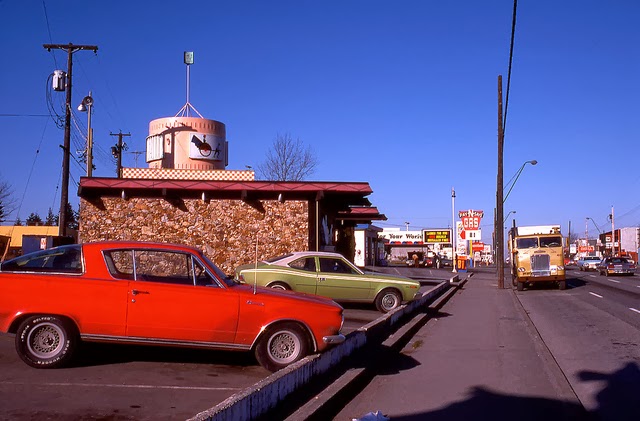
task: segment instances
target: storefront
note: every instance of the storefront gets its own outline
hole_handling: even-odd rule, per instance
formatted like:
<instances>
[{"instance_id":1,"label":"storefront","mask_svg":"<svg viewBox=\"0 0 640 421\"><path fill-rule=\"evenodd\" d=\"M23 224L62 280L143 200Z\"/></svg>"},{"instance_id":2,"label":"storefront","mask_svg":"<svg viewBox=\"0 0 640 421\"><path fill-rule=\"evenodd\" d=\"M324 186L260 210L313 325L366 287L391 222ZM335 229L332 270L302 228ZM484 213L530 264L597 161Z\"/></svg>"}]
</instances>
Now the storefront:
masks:
<instances>
[{"instance_id":1,"label":"storefront","mask_svg":"<svg viewBox=\"0 0 640 421\"><path fill-rule=\"evenodd\" d=\"M389 265L405 265L408 258L414 253L427 253L429 250L444 258L452 258L451 230L447 228L445 229L429 229L417 231L403 231L398 228L388 228L377 234L384 240L385 258Z\"/></svg>"}]
</instances>

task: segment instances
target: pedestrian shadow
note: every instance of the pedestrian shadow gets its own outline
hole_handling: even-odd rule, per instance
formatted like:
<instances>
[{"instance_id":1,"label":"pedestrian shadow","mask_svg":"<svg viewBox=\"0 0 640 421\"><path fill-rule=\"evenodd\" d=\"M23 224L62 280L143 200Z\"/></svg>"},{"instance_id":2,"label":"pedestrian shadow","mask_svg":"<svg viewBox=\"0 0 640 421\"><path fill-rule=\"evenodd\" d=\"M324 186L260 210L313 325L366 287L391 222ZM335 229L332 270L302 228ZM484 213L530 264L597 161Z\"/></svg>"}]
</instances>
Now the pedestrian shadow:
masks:
<instances>
[{"instance_id":1,"label":"pedestrian shadow","mask_svg":"<svg viewBox=\"0 0 640 421\"><path fill-rule=\"evenodd\" d=\"M503 421L577 420L596 420L586 413L580 404L565 401L543 398L507 395L484 387L477 386L469 389L469 397L465 400L451 404L441 409L421 413L387 416L393 421L417 421L421 420L436 421L482 420Z\"/></svg>"},{"instance_id":2,"label":"pedestrian shadow","mask_svg":"<svg viewBox=\"0 0 640 421\"><path fill-rule=\"evenodd\" d=\"M606 382L603 388L596 396L598 404L598 413L603 420L640 420L640 400L637 395L640 391L640 367L639 363L629 362L622 368L612 373L608 373L589 371L582 371L578 373L579 378L584 381L595 381Z\"/></svg>"}]
</instances>

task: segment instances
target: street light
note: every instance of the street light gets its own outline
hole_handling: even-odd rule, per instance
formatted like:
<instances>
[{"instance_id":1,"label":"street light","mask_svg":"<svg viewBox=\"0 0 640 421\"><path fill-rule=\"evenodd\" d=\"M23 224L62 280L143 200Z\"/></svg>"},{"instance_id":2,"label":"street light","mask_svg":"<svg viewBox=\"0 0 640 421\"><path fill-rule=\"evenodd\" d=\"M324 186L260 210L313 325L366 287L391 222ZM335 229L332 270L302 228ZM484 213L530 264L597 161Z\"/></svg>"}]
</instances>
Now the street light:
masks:
<instances>
[{"instance_id":1,"label":"street light","mask_svg":"<svg viewBox=\"0 0 640 421\"><path fill-rule=\"evenodd\" d=\"M598 226L595 222L591 217L586 217L587 220L591 220L593 224L597 230L599 234L602 234L602 232Z\"/></svg>"},{"instance_id":2,"label":"street light","mask_svg":"<svg viewBox=\"0 0 640 421\"><path fill-rule=\"evenodd\" d=\"M503 203L505 203L507 199L515 184L523 170L527 163L528 164L535 165L537 164L537 160L529 160L531 161L526 161L519 169L509 182L508 181L507 185L511 184L511 185L508 191L503 200Z\"/></svg>"},{"instance_id":3,"label":"street light","mask_svg":"<svg viewBox=\"0 0 640 421\"><path fill-rule=\"evenodd\" d=\"M92 177L93 161L93 157L92 153L93 145L93 140L91 124L92 107L93 103L93 99L89 91L89 95L85 96L80 104L77 109L82 112L87 112L88 118L87 141L87 177Z\"/></svg>"},{"instance_id":4,"label":"street light","mask_svg":"<svg viewBox=\"0 0 640 421\"><path fill-rule=\"evenodd\" d=\"M514 214L517 212L514 210L511 211L510 210L504 219L503 224L505 223L509 216L509 215L513 213Z\"/></svg>"},{"instance_id":5,"label":"street light","mask_svg":"<svg viewBox=\"0 0 640 421\"><path fill-rule=\"evenodd\" d=\"M451 230L452 252L452 274L457 272L456 264L457 266L457 247L456 243L457 233L457 228L455 218L455 197L456 197L454 188L452 187L451 191L452 205L452 221Z\"/></svg>"}]
</instances>

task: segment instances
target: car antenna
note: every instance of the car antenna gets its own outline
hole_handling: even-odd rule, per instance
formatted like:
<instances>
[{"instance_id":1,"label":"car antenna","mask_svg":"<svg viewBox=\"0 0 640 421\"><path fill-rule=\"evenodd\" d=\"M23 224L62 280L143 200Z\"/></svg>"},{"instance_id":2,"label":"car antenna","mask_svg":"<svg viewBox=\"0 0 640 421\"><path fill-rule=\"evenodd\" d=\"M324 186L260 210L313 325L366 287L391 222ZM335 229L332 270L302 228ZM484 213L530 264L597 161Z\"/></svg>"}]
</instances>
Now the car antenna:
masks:
<instances>
[{"instance_id":1,"label":"car antenna","mask_svg":"<svg viewBox=\"0 0 640 421\"><path fill-rule=\"evenodd\" d=\"M254 277L254 286L253 291L254 295L257 294L257 275L258 255L258 234L256 234L256 241L255 258Z\"/></svg>"}]
</instances>

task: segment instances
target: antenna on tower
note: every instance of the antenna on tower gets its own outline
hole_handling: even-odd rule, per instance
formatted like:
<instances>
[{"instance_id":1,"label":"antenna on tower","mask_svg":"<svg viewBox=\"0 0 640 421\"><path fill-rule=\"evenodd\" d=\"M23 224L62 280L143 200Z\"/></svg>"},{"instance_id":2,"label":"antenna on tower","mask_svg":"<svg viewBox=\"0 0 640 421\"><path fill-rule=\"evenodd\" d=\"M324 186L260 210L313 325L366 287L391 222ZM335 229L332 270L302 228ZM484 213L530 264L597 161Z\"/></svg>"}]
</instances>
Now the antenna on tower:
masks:
<instances>
[{"instance_id":1,"label":"antenna on tower","mask_svg":"<svg viewBox=\"0 0 640 421\"><path fill-rule=\"evenodd\" d=\"M184 51L184 62L186 66L186 103L174 117L190 117L190 110L193 110L200 118L204 118L190 102L190 67L194 62L194 53L189 51Z\"/></svg>"}]
</instances>

